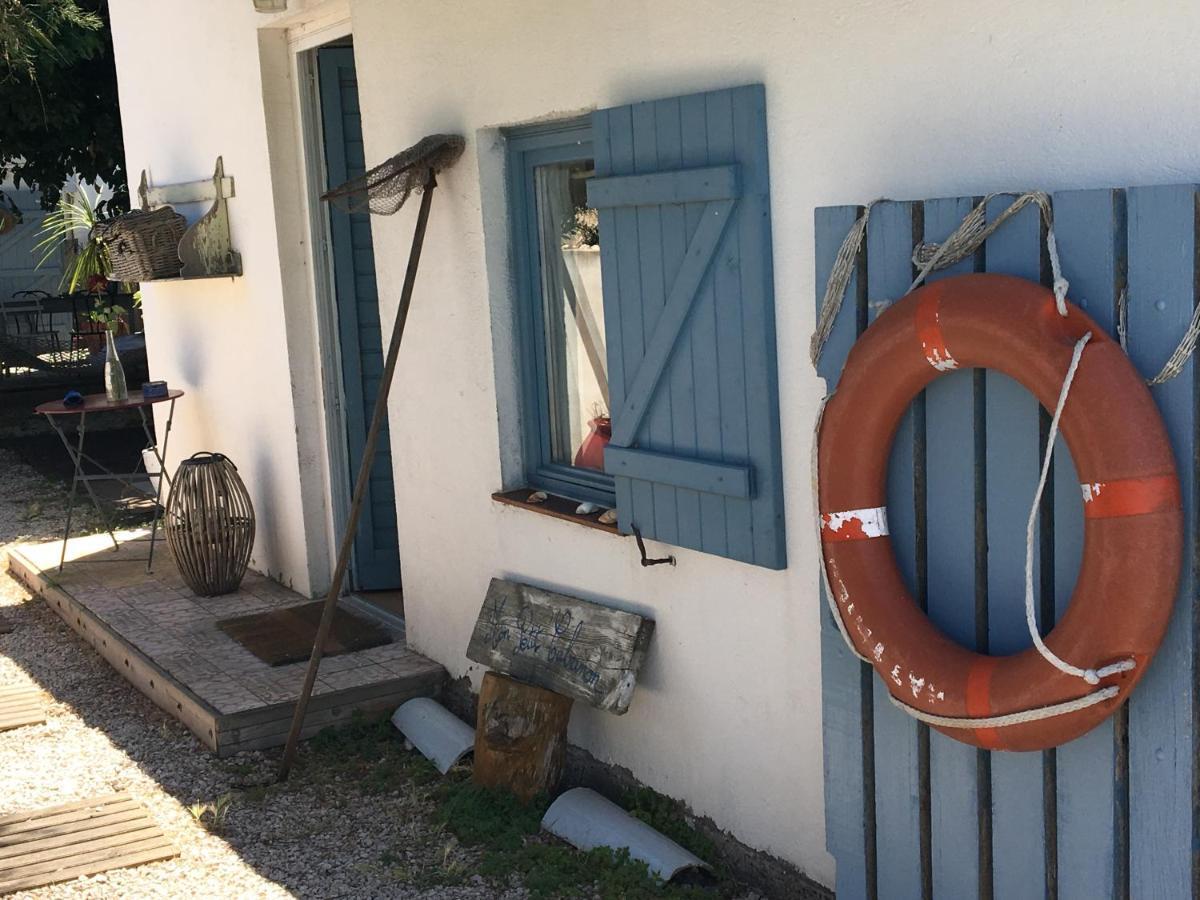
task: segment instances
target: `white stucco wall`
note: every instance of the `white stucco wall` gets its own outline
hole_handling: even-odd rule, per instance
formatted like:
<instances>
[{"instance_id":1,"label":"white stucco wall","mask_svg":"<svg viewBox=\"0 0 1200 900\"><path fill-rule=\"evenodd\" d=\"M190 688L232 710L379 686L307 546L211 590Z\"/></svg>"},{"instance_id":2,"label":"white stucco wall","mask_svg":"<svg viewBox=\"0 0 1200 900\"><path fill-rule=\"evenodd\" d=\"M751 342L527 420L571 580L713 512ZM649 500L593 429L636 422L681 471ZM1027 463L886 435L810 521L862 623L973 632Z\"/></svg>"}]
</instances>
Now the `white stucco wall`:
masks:
<instances>
[{"instance_id":1,"label":"white stucco wall","mask_svg":"<svg viewBox=\"0 0 1200 900\"><path fill-rule=\"evenodd\" d=\"M572 740L710 816L745 842L794 861L812 877L830 884L834 862L824 850L817 569L808 472L813 415L823 390L807 359L813 304L813 209L820 205L1040 187L1049 189L1186 181L1200 174L1200 84L1192 41L1200 29L1200 8L1165 2L892 3L875 0L594 2L421 4L391 0L352 0L351 8L368 162L380 161L428 132L459 131L469 138L466 156L440 183L391 410L398 513L410 641L457 675L474 670L462 655L487 582L494 574L519 578L654 616L658 629L631 712L621 719L578 707L572 720ZM508 366L506 227L499 126L754 81L767 87L789 568L780 574L680 550L678 568L641 569L632 542L492 503L516 444ZM221 152L239 193L229 207L247 275L239 280L151 286L145 305L154 372L191 392L180 408L175 450L221 448L239 460L261 517L258 562L307 586L314 555L328 545L319 460L303 442L320 428L319 398L303 372L316 364L302 326L312 304L306 292L286 288L305 258L288 199L298 188L287 149L287 69L271 56L284 45L254 31L289 21L254 15L249 1L112 0L130 170L148 165L157 181L203 177ZM395 310L416 206L373 224L384 320ZM175 71L164 69L155 49L169 53Z\"/></svg>"}]
</instances>

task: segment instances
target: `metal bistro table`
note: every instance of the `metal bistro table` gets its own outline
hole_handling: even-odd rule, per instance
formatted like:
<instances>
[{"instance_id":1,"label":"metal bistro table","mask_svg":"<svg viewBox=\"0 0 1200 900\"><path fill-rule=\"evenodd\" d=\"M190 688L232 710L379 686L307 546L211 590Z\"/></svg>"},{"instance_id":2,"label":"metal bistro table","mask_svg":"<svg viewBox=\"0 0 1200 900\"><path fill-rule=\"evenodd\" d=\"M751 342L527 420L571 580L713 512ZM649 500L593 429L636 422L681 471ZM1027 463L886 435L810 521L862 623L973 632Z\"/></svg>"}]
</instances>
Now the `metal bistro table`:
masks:
<instances>
[{"instance_id":1,"label":"metal bistro table","mask_svg":"<svg viewBox=\"0 0 1200 900\"><path fill-rule=\"evenodd\" d=\"M119 548L110 520L91 485L96 481L118 481L142 496L155 499L147 572L151 571L158 525L160 520L163 483L171 484L164 460L172 424L176 399L184 395L183 390L170 390L164 397L145 398L140 391L130 393L125 401L109 401L104 393L85 395L80 403L68 406L61 400L44 403L35 408L35 413L44 415L62 441L74 465L74 471L68 505L59 570L63 568L78 486L82 483L114 544L114 551ZM137 409L148 443L148 448L159 464L158 482L155 490L147 491L131 481L140 473L119 474L112 471L84 452L87 419L88 415ZM155 440L146 411L148 407L161 402L170 402L161 450ZM73 444L64 431L61 419L78 415L77 442ZM85 461L98 471L89 475L84 472Z\"/></svg>"}]
</instances>

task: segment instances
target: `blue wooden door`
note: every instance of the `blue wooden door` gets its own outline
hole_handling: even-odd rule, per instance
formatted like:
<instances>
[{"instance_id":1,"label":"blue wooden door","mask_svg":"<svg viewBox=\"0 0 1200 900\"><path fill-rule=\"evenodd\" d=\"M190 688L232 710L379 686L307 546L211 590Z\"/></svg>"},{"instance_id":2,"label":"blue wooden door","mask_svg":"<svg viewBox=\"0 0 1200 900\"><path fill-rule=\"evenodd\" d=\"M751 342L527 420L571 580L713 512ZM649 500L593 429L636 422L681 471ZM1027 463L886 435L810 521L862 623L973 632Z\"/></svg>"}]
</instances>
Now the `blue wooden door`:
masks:
<instances>
[{"instance_id":1,"label":"blue wooden door","mask_svg":"<svg viewBox=\"0 0 1200 900\"><path fill-rule=\"evenodd\" d=\"M958 743L918 723L893 706L872 669L849 654L824 603L821 611L827 846L836 859L838 898L1169 898L1196 896L1200 819L1195 805L1197 716L1194 692L1196 665L1196 365L1189 360L1179 377L1151 389L1173 442L1182 482L1188 548L1167 638L1129 703L1095 730L1051 751L1028 753L989 752ZM918 602L943 630L964 645L1000 656L1029 647L1023 612L1024 528L1038 473L1047 414L1015 381L992 371L964 370L943 375L915 401L896 434L889 471L888 516L898 562ZM1154 376L1186 330L1197 301L1197 189L1183 186L1061 192L1052 196L1056 238L1071 296L1104 328L1116 331L1119 296L1127 293L1129 355L1145 377ZM979 197L879 203L871 212L857 271L818 368L832 391L855 336L913 279L912 251L918 242L945 240ZM1082 506L1077 477L1064 443L1056 448L1051 489L1043 503L1036 575L1043 631L1066 611L1082 553ZM1031 205L1000 228L973 257L933 277L965 271L1001 272L1048 283L1044 223ZM816 211L817 296L820 301L841 241L862 209L839 206ZM990 220L1006 207L1010 198L996 198L986 209Z\"/></svg>"},{"instance_id":2,"label":"blue wooden door","mask_svg":"<svg viewBox=\"0 0 1200 900\"><path fill-rule=\"evenodd\" d=\"M369 214L348 214L331 207L329 212L342 375L349 469L345 476L352 486L362 460L367 430L381 382L384 354ZM364 172L365 162L353 51L349 46L318 50L318 65L327 186L334 187ZM372 469L370 484L359 523L354 550L353 587L362 590L388 590L400 588L400 566L390 443L385 423Z\"/></svg>"}]
</instances>

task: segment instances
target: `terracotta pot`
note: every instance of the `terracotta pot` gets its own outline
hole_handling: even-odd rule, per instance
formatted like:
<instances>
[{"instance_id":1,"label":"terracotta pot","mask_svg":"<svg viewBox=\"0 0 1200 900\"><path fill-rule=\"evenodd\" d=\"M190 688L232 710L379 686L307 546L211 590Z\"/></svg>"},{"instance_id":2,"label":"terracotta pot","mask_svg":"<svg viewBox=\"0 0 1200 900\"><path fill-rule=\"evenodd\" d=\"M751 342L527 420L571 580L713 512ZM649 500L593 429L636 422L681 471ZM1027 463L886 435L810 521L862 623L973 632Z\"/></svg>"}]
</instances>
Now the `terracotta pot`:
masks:
<instances>
[{"instance_id":1,"label":"terracotta pot","mask_svg":"<svg viewBox=\"0 0 1200 900\"><path fill-rule=\"evenodd\" d=\"M604 450L609 443L611 436L611 419L607 417L596 417L589 422L590 432L584 439L576 453L574 460L574 467L589 468L603 471L604 465Z\"/></svg>"}]
</instances>

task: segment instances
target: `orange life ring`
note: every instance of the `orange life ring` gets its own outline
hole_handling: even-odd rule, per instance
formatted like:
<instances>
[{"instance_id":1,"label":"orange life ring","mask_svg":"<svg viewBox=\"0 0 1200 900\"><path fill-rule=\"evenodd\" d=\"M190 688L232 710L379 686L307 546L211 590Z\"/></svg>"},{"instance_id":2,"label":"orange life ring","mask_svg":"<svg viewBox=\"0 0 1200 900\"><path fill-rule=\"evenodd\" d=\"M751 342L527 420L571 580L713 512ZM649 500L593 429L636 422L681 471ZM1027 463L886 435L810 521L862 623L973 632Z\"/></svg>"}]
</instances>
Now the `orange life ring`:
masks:
<instances>
[{"instance_id":1,"label":"orange life ring","mask_svg":"<svg viewBox=\"0 0 1200 900\"><path fill-rule=\"evenodd\" d=\"M918 713L961 719L985 719L1062 704L1111 685L1118 689L1113 697L1063 715L995 727L933 727L962 742L991 749L1038 750L1063 744L1096 726L1126 700L1164 637L1177 588L1183 544L1180 486L1166 429L1145 384L1120 347L1075 305L1062 317L1049 290L1020 278L979 274L947 278L921 288L886 310L855 344L821 421L818 448L822 549L833 600L857 652L870 661L895 699ZM891 443L900 419L917 393L946 370L963 367L995 368L1020 382L1047 408L1053 410L1077 341L1089 330L1093 338L1083 351L1060 424L1079 474L1084 498L1084 556L1069 608L1044 641L1056 655L1078 666L1097 668L1132 657L1134 668L1102 679L1098 687L1056 669L1033 648L1005 657L990 657L962 647L941 632L914 602L897 567L886 524L886 475Z\"/></svg>"}]
</instances>

